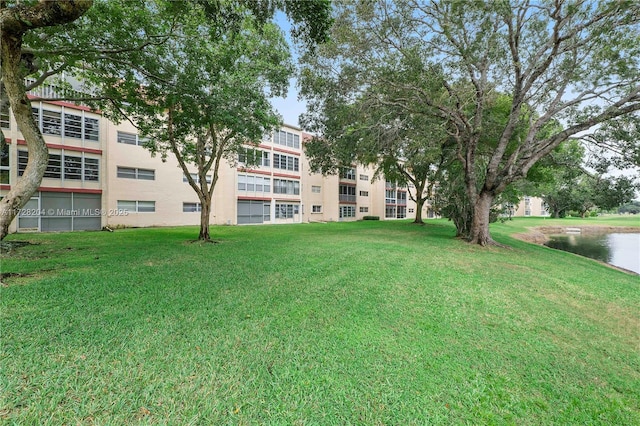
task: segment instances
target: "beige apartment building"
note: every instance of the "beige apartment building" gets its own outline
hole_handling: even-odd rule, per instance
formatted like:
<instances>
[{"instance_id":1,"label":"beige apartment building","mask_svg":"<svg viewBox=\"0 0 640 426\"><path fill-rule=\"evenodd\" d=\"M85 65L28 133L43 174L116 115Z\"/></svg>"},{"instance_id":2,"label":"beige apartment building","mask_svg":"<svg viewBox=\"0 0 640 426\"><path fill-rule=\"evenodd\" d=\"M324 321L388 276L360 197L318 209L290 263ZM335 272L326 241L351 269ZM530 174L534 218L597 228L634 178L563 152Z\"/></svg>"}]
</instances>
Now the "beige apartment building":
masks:
<instances>
[{"instance_id":1,"label":"beige apartment building","mask_svg":"<svg viewBox=\"0 0 640 426\"><path fill-rule=\"evenodd\" d=\"M175 159L170 153L164 162L160 156L154 156L146 149L134 126L127 122L115 124L89 108L65 102L34 102L33 111L50 151L49 164L40 188L11 225L10 232L97 230L102 228L195 225L199 223L200 203ZM359 220L366 216L378 216L382 220L415 218L415 203L409 199L408 189L380 179L374 180L372 168L357 166L345 169L337 177L312 173L303 150L303 138L307 136L297 127L285 125L278 131L266 136L255 146L248 147L248 155L258 155L260 165L249 167L244 166L245 153L240 153L236 162L223 164L214 194L210 223L220 225L269 224ZM0 196L4 195L23 172L29 159L26 145L12 117L5 113L0 118L0 123L8 143L0 165ZM434 216L426 206L423 217Z\"/></svg>"},{"instance_id":2,"label":"beige apartment building","mask_svg":"<svg viewBox=\"0 0 640 426\"><path fill-rule=\"evenodd\" d=\"M542 217L549 216L549 212L546 204L543 199L538 197L524 196L518 205L513 207L512 216L517 217Z\"/></svg>"}]
</instances>

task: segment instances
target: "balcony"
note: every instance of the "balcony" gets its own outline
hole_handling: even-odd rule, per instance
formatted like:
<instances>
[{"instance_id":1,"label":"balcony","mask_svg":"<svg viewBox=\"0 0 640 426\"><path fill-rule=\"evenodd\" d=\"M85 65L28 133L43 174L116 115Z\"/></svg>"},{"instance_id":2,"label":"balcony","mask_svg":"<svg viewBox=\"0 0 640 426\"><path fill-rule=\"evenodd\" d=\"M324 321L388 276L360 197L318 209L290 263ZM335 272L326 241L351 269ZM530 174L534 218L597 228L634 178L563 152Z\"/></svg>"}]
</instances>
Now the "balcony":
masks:
<instances>
[{"instance_id":1,"label":"balcony","mask_svg":"<svg viewBox=\"0 0 640 426\"><path fill-rule=\"evenodd\" d=\"M356 195L339 194L339 201L341 202L345 202L356 203Z\"/></svg>"},{"instance_id":2,"label":"balcony","mask_svg":"<svg viewBox=\"0 0 640 426\"><path fill-rule=\"evenodd\" d=\"M90 97L91 95L86 93L53 84L46 83L42 83L28 92L28 94L39 98L48 99L78 99ZM33 78L25 78L25 85L32 84L36 80Z\"/></svg>"}]
</instances>

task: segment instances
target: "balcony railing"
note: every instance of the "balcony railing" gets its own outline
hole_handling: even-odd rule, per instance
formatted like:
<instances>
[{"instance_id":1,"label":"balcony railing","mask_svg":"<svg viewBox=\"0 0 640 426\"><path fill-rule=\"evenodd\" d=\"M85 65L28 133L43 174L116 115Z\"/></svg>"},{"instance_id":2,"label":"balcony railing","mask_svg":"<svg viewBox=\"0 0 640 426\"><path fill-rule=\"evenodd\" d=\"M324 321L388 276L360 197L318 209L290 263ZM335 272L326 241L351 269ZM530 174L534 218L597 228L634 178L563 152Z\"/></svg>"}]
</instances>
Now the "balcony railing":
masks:
<instances>
[{"instance_id":1,"label":"balcony railing","mask_svg":"<svg viewBox=\"0 0 640 426\"><path fill-rule=\"evenodd\" d=\"M53 84L43 83L28 92L28 94L45 99L78 99L90 97L91 95L86 93ZM36 81L32 78L25 78L25 85L28 85Z\"/></svg>"},{"instance_id":2,"label":"balcony railing","mask_svg":"<svg viewBox=\"0 0 640 426\"><path fill-rule=\"evenodd\" d=\"M339 201L342 202L351 202L355 203L356 201L356 197L355 195L339 194Z\"/></svg>"}]
</instances>

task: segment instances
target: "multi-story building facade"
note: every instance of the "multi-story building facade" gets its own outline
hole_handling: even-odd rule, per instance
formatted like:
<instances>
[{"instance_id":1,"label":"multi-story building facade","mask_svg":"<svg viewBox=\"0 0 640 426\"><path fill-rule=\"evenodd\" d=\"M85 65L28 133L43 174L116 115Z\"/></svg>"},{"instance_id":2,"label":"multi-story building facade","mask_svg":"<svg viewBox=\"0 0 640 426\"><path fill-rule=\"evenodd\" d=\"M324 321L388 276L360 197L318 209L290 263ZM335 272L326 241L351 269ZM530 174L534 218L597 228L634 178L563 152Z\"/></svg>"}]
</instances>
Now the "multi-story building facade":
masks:
<instances>
[{"instance_id":1,"label":"multi-story building facade","mask_svg":"<svg viewBox=\"0 0 640 426\"><path fill-rule=\"evenodd\" d=\"M520 202L516 207L515 205L513 216L519 217L538 216L549 216L549 212L546 204L543 199L538 197L524 196Z\"/></svg>"},{"instance_id":2,"label":"multi-story building facade","mask_svg":"<svg viewBox=\"0 0 640 426\"><path fill-rule=\"evenodd\" d=\"M98 111L66 102L33 102L33 110L50 152L49 164L40 188L24 208L10 227L10 232L85 230L97 230L103 227L130 227L196 225L201 217L199 200L172 154L165 159L150 154L133 125L127 122L117 124L108 120ZM211 223L220 225L247 224L266 224L359 220L366 216L377 216L381 219L402 219L415 216L415 204L409 198L408 189L380 179L373 180L373 169L356 165L345 169L337 177L312 173L303 148L305 134L298 128L286 125L239 154L237 160L221 165L212 205ZM4 195L24 171L28 160L26 145L12 117L5 113L0 120L7 142L0 161L0 196ZM247 155L255 156L247 163Z\"/></svg>"},{"instance_id":3,"label":"multi-story building facade","mask_svg":"<svg viewBox=\"0 0 640 426\"><path fill-rule=\"evenodd\" d=\"M49 162L39 190L24 207L12 226L11 230L32 231L47 231L100 229L102 225L101 211L105 198L104 149L103 119L101 115L85 107L62 102L32 102L32 109L34 117L38 123L49 148ZM3 146L2 159L2 171L0 185L0 196L5 194L24 171L28 161L28 153L25 142L11 117L6 113L2 118L1 123L7 144Z\"/></svg>"}]
</instances>

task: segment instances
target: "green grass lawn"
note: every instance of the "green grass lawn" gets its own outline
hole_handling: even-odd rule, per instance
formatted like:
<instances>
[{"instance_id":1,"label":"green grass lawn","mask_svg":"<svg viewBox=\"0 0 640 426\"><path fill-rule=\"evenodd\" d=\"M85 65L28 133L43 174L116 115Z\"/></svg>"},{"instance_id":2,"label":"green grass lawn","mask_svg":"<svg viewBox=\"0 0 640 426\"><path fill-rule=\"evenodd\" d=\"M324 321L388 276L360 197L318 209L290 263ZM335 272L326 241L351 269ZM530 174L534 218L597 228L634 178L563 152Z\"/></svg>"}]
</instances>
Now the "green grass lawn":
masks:
<instances>
[{"instance_id":1,"label":"green grass lawn","mask_svg":"<svg viewBox=\"0 0 640 426\"><path fill-rule=\"evenodd\" d=\"M370 222L212 228L220 244L191 243L197 228L134 229L105 232L11 235L6 240L34 243L2 255L2 273L32 274L8 279L1 291L1 379L0 424L233 424L386 425L463 424L640 424L640 279L584 258L515 240L508 235L532 226L552 224L550 219L520 219L493 226L493 237L512 248L479 248L454 239L454 228L446 221L430 221L423 227L403 222ZM584 220L587 224L640 225L637 219Z\"/></svg>"}]
</instances>

